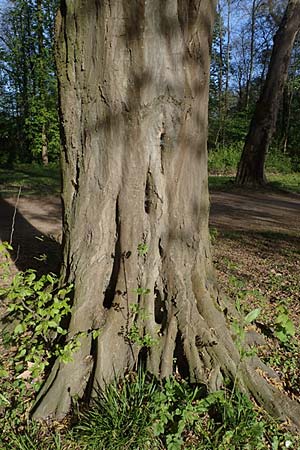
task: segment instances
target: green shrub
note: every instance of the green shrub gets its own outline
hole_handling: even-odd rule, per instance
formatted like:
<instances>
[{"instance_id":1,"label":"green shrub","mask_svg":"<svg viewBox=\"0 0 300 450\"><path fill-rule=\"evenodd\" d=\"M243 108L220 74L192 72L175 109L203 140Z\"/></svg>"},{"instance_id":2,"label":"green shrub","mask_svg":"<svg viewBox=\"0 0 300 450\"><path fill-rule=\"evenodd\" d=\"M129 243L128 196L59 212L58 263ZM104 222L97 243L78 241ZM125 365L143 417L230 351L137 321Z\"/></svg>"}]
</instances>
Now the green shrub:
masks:
<instances>
[{"instance_id":1,"label":"green shrub","mask_svg":"<svg viewBox=\"0 0 300 450\"><path fill-rule=\"evenodd\" d=\"M235 174L242 153L244 142L237 142L236 144L232 144L224 147L220 146L214 149L210 149L208 153L208 168L210 174ZM270 173L280 173L285 174L292 173L294 169L294 165L291 157L275 149L270 149L267 155L266 162L266 171Z\"/></svg>"},{"instance_id":2,"label":"green shrub","mask_svg":"<svg viewBox=\"0 0 300 450\"><path fill-rule=\"evenodd\" d=\"M282 153L282 152L275 149L270 149L270 150L267 155L266 162L266 171L270 173L281 173L285 174L292 173L293 171L293 166L291 158L286 154Z\"/></svg>"},{"instance_id":3,"label":"green shrub","mask_svg":"<svg viewBox=\"0 0 300 450\"><path fill-rule=\"evenodd\" d=\"M240 159L241 153L243 147L243 143L241 142L236 144L225 147L217 147L219 148L209 150L208 155L208 169L211 174L216 174L235 173Z\"/></svg>"},{"instance_id":4,"label":"green shrub","mask_svg":"<svg viewBox=\"0 0 300 450\"><path fill-rule=\"evenodd\" d=\"M25 423L36 393L39 389L49 368L50 361L57 357L66 362L70 360L79 343L77 337L65 343L67 332L62 324L71 312L70 301L72 286L61 287L57 276L51 273L38 277L34 270L29 270L25 272L18 272L14 277L10 285L0 288L0 297L7 305L5 314L1 324L0 337L5 350L0 356L0 379L1 383L0 404L0 428L4 431L18 430ZM9 265L7 258L7 251L12 248L5 243L0 246L0 256L4 257L4 262L0 264L3 284L7 284Z\"/></svg>"}]
</instances>

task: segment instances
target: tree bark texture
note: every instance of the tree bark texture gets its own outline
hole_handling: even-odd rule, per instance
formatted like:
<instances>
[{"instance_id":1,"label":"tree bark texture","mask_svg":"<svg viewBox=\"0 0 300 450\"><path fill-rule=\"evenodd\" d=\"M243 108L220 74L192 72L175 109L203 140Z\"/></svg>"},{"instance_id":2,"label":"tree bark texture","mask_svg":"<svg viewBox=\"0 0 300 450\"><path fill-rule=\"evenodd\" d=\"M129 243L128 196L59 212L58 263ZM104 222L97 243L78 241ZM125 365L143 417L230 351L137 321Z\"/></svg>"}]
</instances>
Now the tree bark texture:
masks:
<instances>
[{"instance_id":1,"label":"tree bark texture","mask_svg":"<svg viewBox=\"0 0 300 450\"><path fill-rule=\"evenodd\" d=\"M300 27L300 0L289 0L285 13L274 39L274 43L270 62L266 80L252 118L239 165L236 177L237 184L244 185L261 185L266 182L265 171L265 161L267 152L275 129L278 111L284 87L288 74L288 68L292 50L295 39Z\"/></svg>"},{"instance_id":2,"label":"tree bark texture","mask_svg":"<svg viewBox=\"0 0 300 450\"><path fill-rule=\"evenodd\" d=\"M64 237L63 277L66 282L74 283L74 302L69 329L70 338L80 331L85 333L72 363L64 364L57 361L37 400L34 418L64 417L70 409L73 396L89 396L93 389L137 366L138 361L159 378L166 377L176 371L196 382L205 383L211 391L221 388L224 377L237 378L237 383L242 389L252 392L259 403L265 403L273 413L285 417L299 406L285 399L255 370L256 366L241 362L224 313L224 307L216 291L210 249L208 226L209 207L206 146L210 49L215 5L213 1L146 0L63 0L57 23L57 59L63 139L62 159L63 171ZM131 337L133 328L141 337L150 336L156 342L148 347ZM100 336L92 341L91 330L100 329ZM140 243L148 247L148 253L136 251ZM281 398L279 407L275 397Z\"/></svg>"}]
</instances>

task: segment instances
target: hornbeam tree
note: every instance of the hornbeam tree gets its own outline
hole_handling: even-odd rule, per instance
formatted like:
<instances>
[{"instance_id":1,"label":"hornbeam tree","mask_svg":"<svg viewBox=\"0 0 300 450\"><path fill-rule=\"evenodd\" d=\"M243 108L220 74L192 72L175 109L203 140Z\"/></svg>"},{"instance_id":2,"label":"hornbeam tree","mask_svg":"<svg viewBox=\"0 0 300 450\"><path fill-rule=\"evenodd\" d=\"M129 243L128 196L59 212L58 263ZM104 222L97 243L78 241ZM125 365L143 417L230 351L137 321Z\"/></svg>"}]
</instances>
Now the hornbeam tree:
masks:
<instances>
[{"instance_id":1,"label":"hornbeam tree","mask_svg":"<svg viewBox=\"0 0 300 450\"><path fill-rule=\"evenodd\" d=\"M300 407L268 382L271 373L255 356L242 359L230 330L231 307L225 305L216 288L209 243L208 220L209 207L206 144L210 51L215 5L213 0L95 0L62 0L57 22L57 60L62 128L62 152L64 227L64 253L62 274L64 281L74 285L74 300L67 338L79 337L81 345L73 355L73 361L66 364L57 360L37 399L33 414L35 418L62 418L69 412L73 397L88 398L96 387L137 367L139 363L159 378L167 377L175 371L195 382L204 383L211 392L221 388L225 379L231 378L240 389L249 393L272 413L284 419L289 418L300 427Z\"/></svg>"},{"instance_id":2,"label":"hornbeam tree","mask_svg":"<svg viewBox=\"0 0 300 450\"><path fill-rule=\"evenodd\" d=\"M265 170L265 161L268 149L275 129L279 107L288 74L288 70L291 54L296 36L300 28L300 0L289 0L285 12L274 39L274 43L266 80L259 99L256 105L245 142L236 177L236 183L240 185L262 185L266 183Z\"/></svg>"}]
</instances>

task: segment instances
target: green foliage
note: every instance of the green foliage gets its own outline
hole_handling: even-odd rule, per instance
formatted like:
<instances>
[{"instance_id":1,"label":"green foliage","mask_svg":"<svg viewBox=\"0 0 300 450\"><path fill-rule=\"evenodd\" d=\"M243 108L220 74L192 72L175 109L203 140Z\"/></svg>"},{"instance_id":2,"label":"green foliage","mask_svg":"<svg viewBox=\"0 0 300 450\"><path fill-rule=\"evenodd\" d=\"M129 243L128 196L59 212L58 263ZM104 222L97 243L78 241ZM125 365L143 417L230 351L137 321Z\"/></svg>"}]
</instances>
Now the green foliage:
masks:
<instances>
[{"instance_id":1,"label":"green foliage","mask_svg":"<svg viewBox=\"0 0 300 450\"><path fill-rule=\"evenodd\" d=\"M291 159L289 155L280 151L276 149L270 149L270 150L267 155L266 162L266 171L270 173L275 173L288 174L293 172L293 167Z\"/></svg>"},{"instance_id":2,"label":"green foliage","mask_svg":"<svg viewBox=\"0 0 300 450\"><path fill-rule=\"evenodd\" d=\"M59 280L56 275L50 273L39 278L34 270L16 273L10 286L1 289L1 295L8 303L5 319L5 325L2 331L2 341L7 349L7 358L5 362L0 358L0 371L3 393L0 399L0 407L2 407L2 419L16 426L23 421L30 406L30 400L41 385L50 362L53 357L58 357L64 362L70 361L74 352L78 347L78 337L64 344L65 337L67 332L62 325L63 321L71 313L70 299L72 285L65 287L59 287Z\"/></svg>"},{"instance_id":3,"label":"green foliage","mask_svg":"<svg viewBox=\"0 0 300 450\"><path fill-rule=\"evenodd\" d=\"M245 142L241 141L227 146L220 146L209 150L208 155L208 163L209 173L213 175L227 174L231 174L235 175L242 151L244 143ZM285 154L275 149L271 149L267 155L266 164L266 171L270 174L283 174L287 175L293 173L293 166L291 158L288 154Z\"/></svg>"},{"instance_id":4,"label":"green foliage","mask_svg":"<svg viewBox=\"0 0 300 450\"><path fill-rule=\"evenodd\" d=\"M99 390L90 408L79 415L79 422L73 430L73 439L79 443L81 449L110 450L137 449L142 450L155 449L180 450L187 447L196 450L227 450L281 448L287 439L294 443L294 438L279 429L275 422L259 414L246 396L237 392L220 391L207 395L204 388L191 386L187 382L171 377L160 383L140 371L137 375L130 374L124 379L115 382Z\"/></svg>"},{"instance_id":5,"label":"green foliage","mask_svg":"<svg viewBox=\"0 0 300 450\"><path fill-rule=\"evenodd\" d=\"M213 245L216 243L218 235L218 230L214 227L210 227L209 230L210 238L212 246Z\"/></svg>"},{"instance_id":6,"label":"green foliage","mask_svg":"<svg viewBox=\"0 0 300 450\"><path fill-rule=\"evenodd\" d=\"M148 382L147 376L140 371L136 377L127 376L128 378L120 381L116 381L110 384L104 389L99 389L90 409L80 415L80 421L74 430L74 435L81 445L81 448L85 448L93 450L142 449L160 449L159 440L155 441L154 433L151 422L153 405L152 400L156 390L156 385L154 381Z\"/></svg>"},{"instance_id":7,"label":"green foliage","mask_svg":"<svg viewBox=\"0 0 300 450\"><path fill-rule=\"evenodd\" d=\"M239 144L232 145L225 147L218 147L214 149L209 150L208 157L208 169L211 174L216 174L235 173L240 159L241 153L243 146L243 142L237 143Z\"/></svg>"},{"instance_id":8,"label":"green foliage","mask_svg":"<svg viewBox=\"0 0 300 450\"><path fill-rule=\"evenodd\" d=\"M10 255L9 251L13 250L12 246L7 242L0 242L0 252L1 260L0 265L1 277L4 284L9 280L10 273ZM0 286L0 298L6 292L6 288Z\"/></svg>"},{"instance_id":9,"label":"green foliage","mask_svg":"<svg viewBox=\"0 0 300 450\"><path fill-rule=\"evenodd\" d=\"M275 320L274 329L274 334L279 340L282 344L286 344L295 334L295 327L292 321L289 316L287 307L282 304L277 307L277 312L278 314Z\"/></svg>"},{"instance_id":10,"label":"green foliage","mask_svg":"<svg viewBox=\"0 0 300 450\"><path fill-rule=\"evenodd\" d=\"M56 106L48 107L42 99L31 99L30 110L30 115L25 120L25 133L30 146L30 150L35 161L41 161L41 155L43 146L47 147L49 161L58 161L60 149L60 138L58 114Z\"/></svg>"},{"instance_id":11,"label":"green foliage","mask_svg":"<svg viewBox=\"0 0 300 450\"><path fill-rule=\"evenodd\" d=\"M57 84L55 72L53 45L54 18L58 4L58 0L44 0L40 3L22 0L17 0L10 3L3 13L1 20L1 37L5 44L1 49L0 81L1 95L1 103L0 107L7 126L7 133L11 139L9 140L4 136L3 143L3 152L6 156L1 162L11 165L17 162L42 161L42 149L47 149L47 154L49 161L57 161L59 150L59 127L57 97Z\"/></svg>"},{"instance_id":12,"label":"green foliage","mask_svg":"<svg viewBox=\"0 0 300 450\"><path fill-rule=\"evenodd\" d=\"M149 316L145 312L144 308L143 308L137 303L130 305L130 310L129 319L132 323L127 332L125 338L131 345L135 344L141 347L150 348L157 344L158 340L152 337L150 333L145 332L145 323ZM144 288L139 287L135 291L138 295L143 297L149 294L151 290Z\"/></svg>"},{"instance_id":13,"label":"green foliage","mask_svg":"<svg viewBox=\"0 0 300 450\"><path fill-rule=\"evenodd\" d=\"M246 331L246 327L253 323L257 319L261 312L260 308L256 308L251 311L244 317L243 316L239 319L233 319L232 324L232 328L234 332L235 336L235 341L240 354L241 360L248 356L252 356L254 350L248 350L245 346Z\"/></svg>"},{"instance_id":14,"label":"green foliage","mask_svg":"<svg viewBox=\"0 0 300 450\"><path fill-rule=\"evenodd\" d=\"M29 422L24 428L21 433L15 433L12 429L9 434L8 439L6 439L1 442L1 437L0 440L0 445L2 444L1 450L66 450L66 443L67 439L64 437L64 443L62 442L62 438L59 433L51 432L47 432L37 423L33 422ZM69 448L75 449L75 445Z\"/></svg>"},{"instance_id":15,"label":"green foliage","mask_svg":"<svg viewBox=\"0 0 300 450\"><path fill-rule=\"evenodd\" d=\"M147 244L145 243L139 243L137 249L139 257L140 256L146 256L148 252L149 249Z\"/></svg>"}]
</instances>

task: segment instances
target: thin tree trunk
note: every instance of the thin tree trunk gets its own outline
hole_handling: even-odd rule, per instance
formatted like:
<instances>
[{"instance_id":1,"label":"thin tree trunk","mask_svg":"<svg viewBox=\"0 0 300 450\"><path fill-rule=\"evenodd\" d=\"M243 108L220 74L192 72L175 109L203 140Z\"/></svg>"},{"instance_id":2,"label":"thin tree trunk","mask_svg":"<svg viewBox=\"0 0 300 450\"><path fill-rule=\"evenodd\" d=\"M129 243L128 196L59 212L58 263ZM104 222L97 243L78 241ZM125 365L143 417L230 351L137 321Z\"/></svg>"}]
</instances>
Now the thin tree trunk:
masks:
<instances>
[{"instance_id":1,"label":"thin tree trunk","mask_svg":"<svg viewBox=\"0 0 300 450\"><path fill-rule=\"evenodd\" d=\"M218 28L219 34L219 61L218 84L218 129L216 134L215 143L215 147L222 141L223 129L223 71L223 24L221 6L219 0L218 5L218 16L219 24Z\"/></svg>"},{"instance_id":2,"label":"thin tree trunk","mask_svg":"<svg viewBox=\"0 0 300 450\"><path fill-rule=\"evenodd\" d=\"M34 417L63 417L68 413L73 396L89 396L92 389L133 368L140 362L158 377L163 378L177 371L192 381L205 383L210 391L221 388L224 378L231 377L241 389L251 393L274 414L284 418L288 417L300 426L300 406L279 393L255 368L264 366L256 359L242 361L231 334L225 307L216 289L208 234L207 131L208 88L210 49L215 4L211 0L193 1L108 1L63 1L57 24L58 42L57 62L60 85L60 102L63 127L63 154L64 252L63 279L74 284L74 301L68 338L84 331L79 350L75 353L73 362L64 364L57 360L37 400ZM94 342L91 331L100 329L100 334ZM154 339L156 344L148 346L140 341ZM141 243L149 252L136 251Z\"/></svg>"},{"instance_id":3,"label":"thin tree trunk","mask_svg":"<svg viewBox=\"0 0 300 450\"><path fill-rule=\"evenodd\" d=\"M256 106L244 147L237 173L236 182L241 185L250 184L262 185L266 182L265 171L265 159L276 124L279 105L288 73L288 68L294 41L300 26L300 0L290 0L279 28L274 38L274 44L267 76L262 92Z\"/></svg>"},{"instance_id":4,"label":"thin tree trunk","mask_svg":"<svg viewBox=\"0 0 300 450\"><path fill-rule=\"evenodd\" d=\"M284 89L283 96L282 109L283 107L282 115L281 134L281 138L279 143L280 149L285 154L287 151L289 135L291 116L291 108L293 100L294 94L293 81L293 77L291 77L291 85L289 88L288 82Z\"/></svg>"},{"instance_id":5,"label":"thin tree trunk","mask_svg":"<svg viewBox=\"0 0 300 450\"><path fill-rule=\"evenodd\" d=\"M252 4L251 15L251 29L250 50L250 55L249 68L246 86L245 101L246 112L249 108L250 95L252 79L253 74L254 58L254 53L255 35L256 13L257 4L256 6L256 0L253 0Z\"/></svg>"},{"instance_id":6,"label":"thin tree trunk","mask_svg":"<svg viewBox=\"0 0 300 450\"><path fill-rule=\"evenodd\" d=\"M42 161L43 165L46 166L49 164L48 151L47 138L45 130L45 126L43 123L42 130L42 149L41 153Z\"/></svg>"},{"instance_id":7,"label":"thin tree trunk","mask_svg":"<svg viewBox=\"0 0 300 450\"><path fill-rule=\"evenodd\" d=\"M224 104L224 121L225 123L227 115L228 109L228 103L229 89L230 69L230 65L231 43L231 0L227 0L227 39L226 60L226 78L225 83ZM224 123L224 128L225 128L225 124Z\"/></svg>"}]
</instances>

